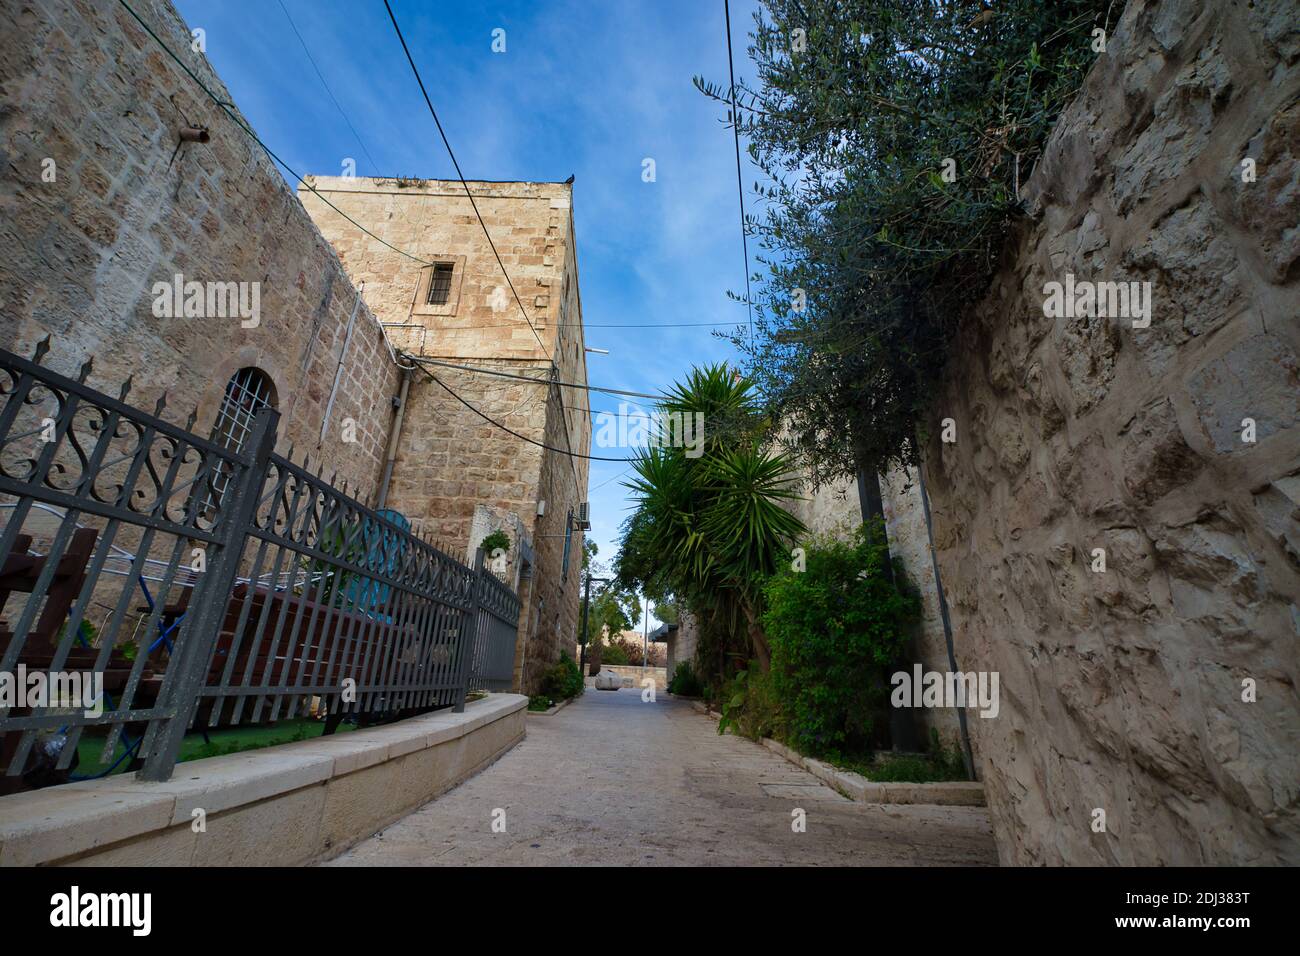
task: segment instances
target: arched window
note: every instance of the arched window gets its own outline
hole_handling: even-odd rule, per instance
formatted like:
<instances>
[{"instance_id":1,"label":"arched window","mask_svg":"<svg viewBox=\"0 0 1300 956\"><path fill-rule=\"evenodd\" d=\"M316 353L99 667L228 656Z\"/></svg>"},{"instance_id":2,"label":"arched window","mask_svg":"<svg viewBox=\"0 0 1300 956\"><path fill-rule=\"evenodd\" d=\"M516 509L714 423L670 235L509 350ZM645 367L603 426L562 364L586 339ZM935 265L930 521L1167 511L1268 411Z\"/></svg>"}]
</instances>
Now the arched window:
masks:
<instances>
[{"instance_id":1,"label":"arched window","mask_svg":"<svg viewBox=\"0 0 1300 956\"><path fill-rule=\"evenodd\" d=\"M242 449L250 433L257 414L261 409L275 406L274 386L268 375L252 366L238 369L228 382L213 428L212 441L234 451Z\"/></svg>"},{"instance_id":2,"label":"arched window","mask_svg":"<svg viewBox=\"0 0 1300 956\"><path fill-rule=\"evenodd\" d=\"M250 366L239 369L228 382L214 423L211 440L222 447L235 451L242 450L251 432L258 412L265 408L275 408L274 387L270 377L259 369ZM207 503L203 511L211 516L222 501L229 482L229 474L223 471L213 476Z\"/></svg>"}]
</instances>

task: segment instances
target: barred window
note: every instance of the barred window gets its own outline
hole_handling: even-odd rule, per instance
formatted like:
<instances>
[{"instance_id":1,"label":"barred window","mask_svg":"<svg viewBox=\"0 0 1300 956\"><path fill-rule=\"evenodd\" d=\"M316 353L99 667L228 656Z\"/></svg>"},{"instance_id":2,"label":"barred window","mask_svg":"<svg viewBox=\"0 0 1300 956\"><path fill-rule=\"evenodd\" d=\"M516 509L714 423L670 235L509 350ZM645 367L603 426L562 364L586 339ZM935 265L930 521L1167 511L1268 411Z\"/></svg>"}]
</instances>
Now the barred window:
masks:
<instances>
[{"instance_id":1,"label":"barred window","mask_svg":"<svg viewBox=\"0 0 1300 956\"><path fill-rule=\"evenodd\" d=\"M212 435L213 441L231 450L241 450L251 430L257 411L274 406L273 385L268 375L254 367L246 367L237 371L228 382L223 400L217 415Z\"/></svg>"},{"instance_id":2,"label":"barred window","mask_svg":"<svg viewBox=\"0 0 1300 956\"><path fill-rule=\"evenodd\" d=\"M454 263L434 263L425 305L444 305L448 303L450 296L454 267Z\"/></svg>"},{"instance_id":3,"label":"barred window","mask_svg":"<svg viewBox=\"0 0 1300 956\"><path fill-rule=\"evenodd\" d=\"M265 408L273 408L275 404L273 383L267 374L254 367L246 367L238 370L228 382L213 428L211 441L233 451L241 451L251 432L258 412ZM211 516L216 513L224 497L231 476L224 470L211 476L209 492L201 513Z\"/></svg>"}]
</instances>

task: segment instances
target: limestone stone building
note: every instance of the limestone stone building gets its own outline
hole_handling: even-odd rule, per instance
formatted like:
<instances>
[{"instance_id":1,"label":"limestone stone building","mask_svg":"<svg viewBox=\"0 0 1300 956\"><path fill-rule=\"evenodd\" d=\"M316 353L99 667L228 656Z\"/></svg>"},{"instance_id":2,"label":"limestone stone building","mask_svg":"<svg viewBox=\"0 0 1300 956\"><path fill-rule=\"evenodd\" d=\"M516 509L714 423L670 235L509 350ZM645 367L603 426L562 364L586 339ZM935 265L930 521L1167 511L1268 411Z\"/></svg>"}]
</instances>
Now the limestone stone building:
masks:
<instances>
[{"instance_id":1,"label":"limestone stone building","mask_svg":"<svg viewBox=\"0 0 1300 956\"><path fill-rule=\"evenodd\" d=\"M388 504L430 529L439 539L471 552L494 529L504 530L513 542L504 565L525 603L518 660L524 686L535 690L543 669L577 638L583 514L591 438L582 320L570 183L470 182L449 181L316 176L299 189L300 199L400 351L411 357L409 396Z\"/></svg>"},{"instance_id":2,"label":"limestone stone building","mask_svg":"<svg viewBox=\"0 0 1300 956\"><path fill-rule=\"evenodd\" d=\"M131 6L168 49L179 53L211 98L120 5L81 0L18 4L0 38L0 346L27 356L46 335L52 344L43 364L71 375L93 357L89 384L113 394L130 377L130 403L149 410L166 394L165 418L182 424L194 412L196 432L217 434L237 408L267 403L279 410L278 451L309 461L359 498L404 511L420 531L466 557L493 527L505 527L514 542L507 567L526 602L517 662L518 686L530 691L576 629L582 530L577 517L587 484L586 461L538 445L586 453L590 441L585 392L545 384L550 377L581 384L585 371L569 187L563 184L476 184L488 228L545 344L540 346L518 311L493 311L492 292L503 279L476 219L468 220L445 184L422 184L391 208L418 212L418 227L399 214L371 225L414 253L453 266L437 275L370 256L372 239L320 216L320 230L268 156L240 125L249 126L203 53L191 51L189 27L167 0L137 0ZM543 384L437 369L458 400L403 358L402 350L511 371ZM191 290L244 290L247 309L188 307ZM323 184L343 204L389 188L371 180ZM446 281L447 300L431 306L428 286ZM461 398L495 420L492 426L460 402Z\"/></svg>"}]
</instances>

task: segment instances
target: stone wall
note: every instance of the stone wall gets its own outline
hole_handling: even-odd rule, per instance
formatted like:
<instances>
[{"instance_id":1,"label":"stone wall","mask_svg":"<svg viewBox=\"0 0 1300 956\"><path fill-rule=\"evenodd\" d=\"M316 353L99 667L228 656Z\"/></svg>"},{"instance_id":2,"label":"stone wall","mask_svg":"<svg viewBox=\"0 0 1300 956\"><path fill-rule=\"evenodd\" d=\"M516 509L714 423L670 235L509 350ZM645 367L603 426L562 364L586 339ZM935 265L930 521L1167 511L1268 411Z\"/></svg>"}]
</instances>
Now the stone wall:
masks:
<instances>
[{"instance_id":1,"label":"stone wall","mask_svg":"<svg viewBox=\"0 0 1300 956\"><path fill-rule=\"evenodd\" d=\"M642 693L646 686L643 682L648 679L653 682L656 692L666 692L669 675L664 666L652 666L644 668L638 665L611 665L605 664L601 666L601 671L610 671L618 675L622 680L621 689L631 689L638 693ZM598 692L592 689L593 678L587 678L589 692Z\"/></svg>"},{"instance_id":2,"label":"stone wall","mask_svg":"<svg viewBox=\"0 0 1300 956\"><path fill-rule=\"evenodd\" d=\"M669 631L666 643L666 661L665 670L669 680L674 676L678 663L689 662L698 674L698 668L695 663L695 655L698 643L698 624L694 616L688 611L680 610L678 626Z\"/></svg>"},{"instance_id":3,"label":"stone wall","mask_svg":"<svg viewBox=\"0 0 1300 956\"><path fill-rule=\"evenodd\" d=\"M93 356L91 384L116 396L120 383L131 377L130 403L148 409L166 392L165 418L181 423L197 407L196 431L208 435L232 373L251 365L270 375L281 416L279 450L325 460L358 493L371 494L379 478L399 375L379 324L364 305L358 310L327 432L322 440L321 426L357 295L339 262L266 154L216 106L119 5L76 0L9 3L0 37L0 163L6 187L0 191L0 346L29 356L37 339L53 337L45 364L69 374ZM184 281L258 283L260 308L255 328L237 316L156 316L154 283L172 283L178 273ZM231 96L202 54L190 52L189 30L168 2L140 0L138 13L220 99ZM209 127L209 143L179 142L180 129L191 124ZM356 442L343 441L347 422L355 429Z\"/></svg>"},{"instance_id":4,"label":"stone wall","mask_svg":"<svg viewBox=\"0 0 1300 956\"><path fill-rule=\"evenodd\" d=\"M939 560L953 615L959 666L1000 672L1002 709L997 720L973 720L1001 859L1022 864L1226 864L1300 862L1300 763L1296 641L1300 623L1300 380L1297 375L1300 346L1300 163L1300 35L1293 2L1230 4L1132 0L1022 192L1032 215L955 346L926 456ZM1124 318L1046 318L1045 284L1080 279L1150 281L1153 301L1149 329ZM942 444L938 419L955 419L957 442ZM1255 181L1242 181L1246 158L1254 160ZM1105 550L1105 572L1095 570L1095 548Z\"/></svg>"},{"instance_id":5,"label":"stone wall","mask_svg":"<svg viewBox=\"0 0 1300 956\"><path fill-rule=\"evenodd\" d=\"M812 535L824 535L846 539L863 522L857 484L854 479L844 479L815 489L810 482L804 482L798 487L799 498L786 502L786 508L802 521Z\"/></svg>"}]
</instances>

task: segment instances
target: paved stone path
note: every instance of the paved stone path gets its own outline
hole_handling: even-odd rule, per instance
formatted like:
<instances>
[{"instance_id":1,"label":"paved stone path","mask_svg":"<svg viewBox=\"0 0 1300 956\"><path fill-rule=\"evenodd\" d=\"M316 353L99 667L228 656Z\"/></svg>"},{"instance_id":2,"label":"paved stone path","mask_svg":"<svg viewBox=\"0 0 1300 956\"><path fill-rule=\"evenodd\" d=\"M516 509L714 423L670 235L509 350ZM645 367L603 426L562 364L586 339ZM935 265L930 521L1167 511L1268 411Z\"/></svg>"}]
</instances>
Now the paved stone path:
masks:
<instances>
[{"instance_id":1,"label":"paved stone path","mask_svg":"<svg viewBox=\"0 0 1300 956\"><path fill-rule=\"evenodd\" d=\"M643 703L637 690L599 691L589 688L584 696L551 717L529 716L526 739L484 771L326 865L879 865L996 864L996 854L984 808L868 805L850 801L774 753L747 739L717 735L715 722L683 702L661 695L655 703ZM792 832L792 810L806 810L806 833ZM505 810L506 833L492 832L493 810Z\"/></svg>"}]
</instances>

